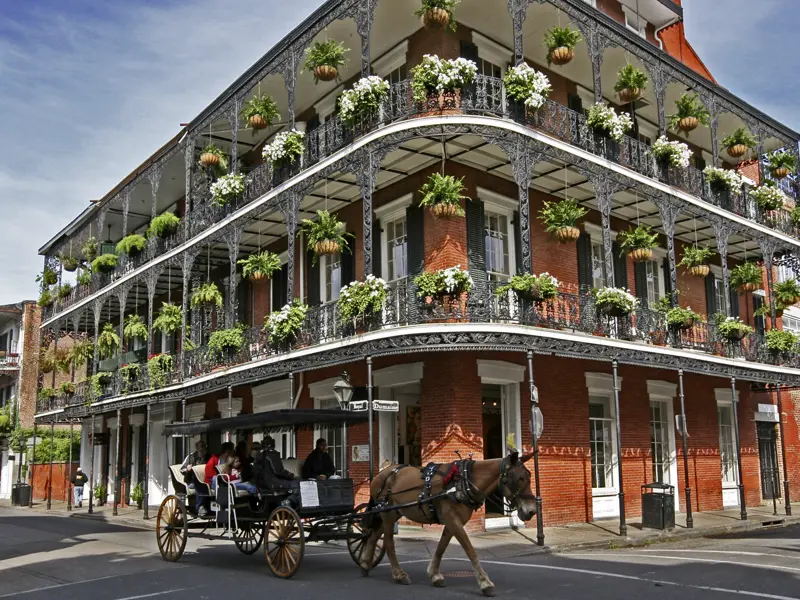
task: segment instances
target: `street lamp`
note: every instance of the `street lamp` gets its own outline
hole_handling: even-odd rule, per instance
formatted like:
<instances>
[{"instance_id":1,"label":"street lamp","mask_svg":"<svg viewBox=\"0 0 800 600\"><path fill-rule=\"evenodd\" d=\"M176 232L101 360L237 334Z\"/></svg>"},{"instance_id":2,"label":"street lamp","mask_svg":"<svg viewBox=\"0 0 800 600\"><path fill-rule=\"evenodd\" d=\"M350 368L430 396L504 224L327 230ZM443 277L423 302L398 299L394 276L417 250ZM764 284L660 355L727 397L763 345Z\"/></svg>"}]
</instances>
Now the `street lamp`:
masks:
<instances>
[{"instance_id":1,"label":"street lamp","mask_svg":"<svg viewBox=\"0 0 800 600\"><path fill-rule=\"evenodd\" d=\"M343 371L340 378L333 386L334 393L341 410L347 410L353 395L353 388L349 381L349 377L346 371Z\"/></svg>"}]
</instances>

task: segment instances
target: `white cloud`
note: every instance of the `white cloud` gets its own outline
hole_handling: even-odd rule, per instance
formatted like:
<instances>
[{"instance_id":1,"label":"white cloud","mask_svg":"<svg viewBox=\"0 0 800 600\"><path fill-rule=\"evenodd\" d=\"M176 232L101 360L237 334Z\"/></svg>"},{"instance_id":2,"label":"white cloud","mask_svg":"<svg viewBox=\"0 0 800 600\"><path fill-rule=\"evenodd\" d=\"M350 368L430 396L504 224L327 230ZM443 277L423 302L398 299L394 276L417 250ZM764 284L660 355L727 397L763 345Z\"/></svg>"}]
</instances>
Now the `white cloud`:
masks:
<instances>
[{"instance_id":1,"label":"white cloud","mask_svg":"<svg viewBox=\"0 0 800 600\"><path fill-rule=\"evenodd\" d=\"M28 6L5 13L0 30L0 124L3 142L0 148L0 202L4 211L0 220L0 252L5 258L0 288L0 304L36 297L35 274L42 268L37 249L85 208L89 199L100 198L179 130L179 123L189 121L304 18L322 4L322 0L299 0L253 5L251 10L225 2L205 0L157 6L142 2L104 5L85 0L57 9Z\"/></svg>"}]
</instances>

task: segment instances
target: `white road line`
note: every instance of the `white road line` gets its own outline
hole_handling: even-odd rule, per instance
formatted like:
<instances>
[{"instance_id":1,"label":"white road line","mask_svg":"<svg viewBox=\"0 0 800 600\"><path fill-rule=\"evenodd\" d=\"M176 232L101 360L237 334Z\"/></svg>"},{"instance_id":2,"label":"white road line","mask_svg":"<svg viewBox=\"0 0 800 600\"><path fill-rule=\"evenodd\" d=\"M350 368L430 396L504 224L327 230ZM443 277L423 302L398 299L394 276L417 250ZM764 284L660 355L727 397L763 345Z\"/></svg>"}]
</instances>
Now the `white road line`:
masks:
<instances>
[{"instance_id":1,"label":"white road line","mask_svg":"<svg viewBox=\"0 0 800 600\"><path fill-rule=\"evenodd\" d=\"M772 553L741 551L715 550L700 550L678 549L672 549L660 548L657 550L643 550L639 552L648 553L657 552L680 553L693 553L716 554L722 554L748 556L771 557L787 558L796 559L797 555L791 555Z\"/></svg>"},{"instance_id":2,"label":"white road line","mask_svg":"<svg viewBox=\"0 0 800 600\"><path fill-rule=\"evenodd\" d=\"M167 590L147 594L124 597L117 600L136 600L164 595L169 594L176 592L185 591L191 589L198 589L196 588L179 588L175 589Z\"/></svg>"},{"instance_id":3,"label":"white road line","mask_svg":"<svg viewBox=\"0 0 800 600\"><path fill-rule=\"evenodd\" d=\"M592 557L597 558L601 556L605 559L610 558L618 558L623 560L613 562L620 562L627 558L633 557L644 558L657 558L666 560L681 561L686 561L728 565L750 567L778 570L800 573L800 568L778 565L724 560L677 556L668 556L660 554L656 554L651 551L647 551L638 554L629 552L624 554L615 555L609 554L593 554L583 553L574 556Z\"/></svg>"},{"instance_id":4,"label":"white road line","mask_svg":"<svg viewBox=\"0 0 800 600\"><path fill-rule=\"evenodd\" d=\"M796 597L738 590L709 586L705 586L661 580L622 574L566 567L498 561L487 561L483 560L482 565L494 565L559 571L633 581L657 584L668 586L679 587L759 598L771 600L800 600L800 598ZM468 558L451 558L443 560L469 562Z\"/></svg>"}]
</instances>

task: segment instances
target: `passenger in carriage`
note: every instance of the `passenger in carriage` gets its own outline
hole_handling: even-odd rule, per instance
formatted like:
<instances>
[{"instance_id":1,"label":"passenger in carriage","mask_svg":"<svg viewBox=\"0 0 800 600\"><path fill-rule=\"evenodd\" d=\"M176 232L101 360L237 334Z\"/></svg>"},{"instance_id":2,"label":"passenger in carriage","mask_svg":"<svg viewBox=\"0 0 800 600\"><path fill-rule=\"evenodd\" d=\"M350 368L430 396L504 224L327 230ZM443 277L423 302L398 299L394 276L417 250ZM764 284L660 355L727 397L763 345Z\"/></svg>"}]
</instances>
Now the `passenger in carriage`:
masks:
<instances>
[{"instance_id":1,"label":"passenger in carriage","mask_svg":"<svg viewBox=\"0 0 800 600\"><path fill-rule=\"evenodd\" d=\"M194 489L195 480L192 467L199 465L204 465L208 462L209 458L206 445L204 441L201 440L196 443L194 451L188 455L186 457L180 467L180 471L184 476L184 480L190 489Z\"/></svg>"},{"instance_id":2,"label":"passenger in carriage","mask_svg":"<svg viewBox=\"0 0 800 600\"><path fill-rule=\"evenodd\" d=\"M224 473L229 467L229 461L233 457L234 445L230 442L226 442L222 444L219 454L212 454L210 458L205 465L205 474L204 481L209 487L213 493L215 486L215 477L217 474L217 466L221 465ZM196 496L196 504L198 515L204 517L209 514L208 507L208 496L198 493Z\"/></svg>"},{"instance_id":3,"label":"passenger in carriage","mask_svg":"<svg viewBox=\"0 0 800 600\"><path fill-rule=\"evenodd\" d=\"M323 438L319 438L316 443L316 447L308 456L303 464L302 475L302 479L328 479L333 477L336 473L336 468L328 451L327 441Z\"/></svg>"},{"instance_id":4,"label":"passenger in carriage","mask_svg":"<svg viewBox=\"0 0 800 600\"><path fill-rule=\"evenodd\" d=\"M280 453L275 448L275 443L271 436L266 436L262 443L263 449L253 465L253 478L258 488L264 489L271 487L285 487L285 482L295 480L294 474L285 469L283 465Z\"/></svg>"}]
</instances>

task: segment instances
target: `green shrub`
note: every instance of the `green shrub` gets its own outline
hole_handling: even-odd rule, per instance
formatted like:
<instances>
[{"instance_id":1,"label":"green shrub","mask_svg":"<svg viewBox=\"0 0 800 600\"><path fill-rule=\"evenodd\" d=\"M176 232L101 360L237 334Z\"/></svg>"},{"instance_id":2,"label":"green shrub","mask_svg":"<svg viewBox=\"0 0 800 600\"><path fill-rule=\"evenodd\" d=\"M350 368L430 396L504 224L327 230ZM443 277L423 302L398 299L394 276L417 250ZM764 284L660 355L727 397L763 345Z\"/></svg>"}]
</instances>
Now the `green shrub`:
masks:
<instances>
[{"instance_id":1,"label":"green shrub","mask_svg":"<svg viewBox=\"0 0 800 600\"><path fill-rule=\"evenodd\" d=\"M142 252L146 246L146 240L144 236L137 234L131 234L122 239L116 246L116 250L118 254L125 254L129 256L135 256Z\"/></svg>"}]
</instances>

